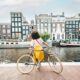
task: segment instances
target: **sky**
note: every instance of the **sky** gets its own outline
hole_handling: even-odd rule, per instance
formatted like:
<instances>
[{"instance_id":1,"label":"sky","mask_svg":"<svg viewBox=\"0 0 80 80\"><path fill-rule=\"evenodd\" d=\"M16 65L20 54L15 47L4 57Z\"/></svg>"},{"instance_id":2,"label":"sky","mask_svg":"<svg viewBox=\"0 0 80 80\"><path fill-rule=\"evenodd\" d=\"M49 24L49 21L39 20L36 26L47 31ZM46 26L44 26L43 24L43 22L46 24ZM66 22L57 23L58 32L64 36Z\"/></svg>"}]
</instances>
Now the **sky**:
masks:
<instances>
[{"instance_id":1,"label":"sky","mask_svg":"<svg viewBox=\"0 0 80 80\"><path fill-rule=\"evenodd\" d=\"M66 17L74 16L78 14L79 12L80 14L80 0L0 0L0 23L3 22L3 23L6 22L10 22L10 12L22 12L24 16L26 19L27 20L31 20L35 18L35 15L44 14L49 14L53 13L55 15L63 14L61 13L64 12Z\"/></svg>"}]
</instances>

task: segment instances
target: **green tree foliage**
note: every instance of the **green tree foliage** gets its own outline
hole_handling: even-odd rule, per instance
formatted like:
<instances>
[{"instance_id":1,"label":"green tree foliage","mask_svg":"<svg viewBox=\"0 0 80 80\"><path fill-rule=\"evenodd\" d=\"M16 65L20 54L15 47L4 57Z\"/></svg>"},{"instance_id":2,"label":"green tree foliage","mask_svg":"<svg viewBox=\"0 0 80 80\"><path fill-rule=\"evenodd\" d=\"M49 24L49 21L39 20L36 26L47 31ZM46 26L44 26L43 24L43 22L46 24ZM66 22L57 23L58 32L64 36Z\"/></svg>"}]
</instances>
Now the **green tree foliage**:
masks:
<instances>
[{"instance_id":1,"label":"green tree foliage","mask_svg":"<svg viewBox=\"0 0 80 80\"><path fill-rule=\"evenodd\" d=\"M42 33L44 34L40 34L41 38L45 41L50 38L50 34L49 34L46 32Z\"/></svg>"}]
</instances>

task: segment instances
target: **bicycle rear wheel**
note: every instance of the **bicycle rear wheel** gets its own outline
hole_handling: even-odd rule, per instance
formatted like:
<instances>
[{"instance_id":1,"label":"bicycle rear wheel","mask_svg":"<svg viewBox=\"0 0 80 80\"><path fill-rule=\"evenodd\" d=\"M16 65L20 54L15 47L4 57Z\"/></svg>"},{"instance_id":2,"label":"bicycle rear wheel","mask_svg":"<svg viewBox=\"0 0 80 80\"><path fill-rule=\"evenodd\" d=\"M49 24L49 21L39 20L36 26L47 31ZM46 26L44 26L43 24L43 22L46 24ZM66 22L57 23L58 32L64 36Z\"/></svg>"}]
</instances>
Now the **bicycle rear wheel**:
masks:
<instances>
[{"instance_id":1,"label":"bicycle rear wheel","mask_svg":"<svg viewBox=\"0 0 80 80\"><path fill-rule=\"evenodd\" d=\"M33 58L29 55L22 55L17 61L17 68L20 73L28 73L32 71L34 67L34 65Z\"/></svg>"},{"instance_id":2,"label":"bicycle rear wheel","mask_svg":"<svg viewBox=\"0 0 80 80\"><path fill-rule=\"evenodd\" d=\"M60 60L57 55L53 54L55 55L51 54L50 54L48 58L48 61L50 66L52 70L53 71L57 73L61 73L63 69L63 67Z\"/></svg>"}]
</instances>

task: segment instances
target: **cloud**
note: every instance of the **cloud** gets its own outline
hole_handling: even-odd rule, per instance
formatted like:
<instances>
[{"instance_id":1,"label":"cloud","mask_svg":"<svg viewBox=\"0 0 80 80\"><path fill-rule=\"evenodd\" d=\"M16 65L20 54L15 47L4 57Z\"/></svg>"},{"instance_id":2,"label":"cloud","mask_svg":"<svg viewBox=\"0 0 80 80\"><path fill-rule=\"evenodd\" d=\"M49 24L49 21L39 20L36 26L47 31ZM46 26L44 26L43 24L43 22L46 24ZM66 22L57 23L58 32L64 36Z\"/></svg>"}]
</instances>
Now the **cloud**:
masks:
<instances>
[{"instance_id":1,"label":"cloud","mask_svg":"<svg viewBox=\"0 0 80 80\"><path fill-rule=\"evenodd\" d=\"M7 21L7 18L9 21L10 17L10 12L14 12L16 11L19 12L17 11L22 12L25 14L30 16L31 18L30 14L32 14L37 11L35 10L39 10L40 7L43 7L48 4L49 1L52 1L50 0L0 0L0 22L3 21L1 22L6 21ZM35 15L35 14L34 13L34 15Z\"/></svg>"},{"instance_id":2,"label":"cloud","mask_svg":"<svg viewBox=\"0 0 80 80\"><path fill-rule=\"evenodd\" d=\"M10 6L19 5L17 6L21 5L19 6L23 5L24 7L24 5L29 6L39 6L45 4L47 4L49 0L0 0L0 6L7 6L5 5Z\"/></svg>"},{"instance_id":3,"label":"cloud","mask_svg":"<svg viewBox=\"0 0 80 80\"><path fill-rule=\"evenodd\" d=\"M79 2L80 4L80 0L74 0L72 1Z\"/></svg>"}]
</instances>

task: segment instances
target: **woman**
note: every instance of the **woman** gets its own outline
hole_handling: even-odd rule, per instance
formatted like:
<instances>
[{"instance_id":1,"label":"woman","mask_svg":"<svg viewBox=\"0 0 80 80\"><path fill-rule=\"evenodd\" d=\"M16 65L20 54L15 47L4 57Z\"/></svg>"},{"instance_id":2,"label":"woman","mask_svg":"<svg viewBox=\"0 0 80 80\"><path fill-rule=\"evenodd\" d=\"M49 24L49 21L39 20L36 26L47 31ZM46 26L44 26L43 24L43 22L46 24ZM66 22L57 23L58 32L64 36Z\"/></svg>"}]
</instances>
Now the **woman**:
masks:
<instances>
[{"instance_id":1,"label":"woman","mask_svg":"<svg viewBox=\"0 0 80 80\"><path fill-rule=\"evenodd\" d=\"M30 38L32 39L31 42L31 43L34 48L34 57L33 57L35 61L34 62L34 63L38 62L38 64L37 68L39 69L40 65L40 63L44 58L44 53L46 53L45 49L44 51L43 48L44 45L48 46L48 44L42 40L42 39L37 31L33 31L31 34Z\"/></svg>"},{"instance_id":2,"label":"woman","mask_svg":"<svg viewBox=\"0 0 80 80\"><path fill-rule=\"evenodd\" d=\"M31 34L31 37L32 41L31 41L33 46L39 45L44 46L44 45L48 46L48 44L42 40L42 39L37 31L33 31Z\"/></svg>"}]
</instances>

